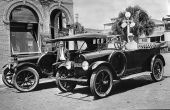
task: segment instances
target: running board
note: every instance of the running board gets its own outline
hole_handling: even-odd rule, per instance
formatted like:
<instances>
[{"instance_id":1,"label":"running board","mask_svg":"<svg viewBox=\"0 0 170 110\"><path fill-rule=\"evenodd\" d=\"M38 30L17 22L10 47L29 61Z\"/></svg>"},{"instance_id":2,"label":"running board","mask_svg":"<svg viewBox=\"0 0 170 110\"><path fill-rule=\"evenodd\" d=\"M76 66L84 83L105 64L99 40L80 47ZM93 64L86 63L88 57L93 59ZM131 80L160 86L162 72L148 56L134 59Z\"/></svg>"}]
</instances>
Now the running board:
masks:
<instances>
[{"instance_id":1,"label":"running board","mask_svg":"<svg viewBox=\"0 0 170 110\"><path fill-rule=\"evenodd\" d=\"M60 78L61 81L67 81L78 82L82 82L86 83L87 81L87 79L82 79L70 78Z\"/></svg>"}]
</instances>

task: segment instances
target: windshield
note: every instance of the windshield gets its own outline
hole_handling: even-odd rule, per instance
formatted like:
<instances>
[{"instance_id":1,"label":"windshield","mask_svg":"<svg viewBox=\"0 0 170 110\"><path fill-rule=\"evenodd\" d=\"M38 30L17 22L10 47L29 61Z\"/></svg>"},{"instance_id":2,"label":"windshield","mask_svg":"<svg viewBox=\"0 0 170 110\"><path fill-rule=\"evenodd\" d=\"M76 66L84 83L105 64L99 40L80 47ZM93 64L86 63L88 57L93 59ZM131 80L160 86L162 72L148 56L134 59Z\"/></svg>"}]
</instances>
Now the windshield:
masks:
<instances>
[{"instance_id":1,"label":"windshield","mask_svg":"<svg viewBox=\"0 0 170 110\"><path fill-rule=\"evenodd\" d=\"M69 50L74 50L87 51L95 50L97 47L97 46L96 42L93 42L93 39L89 39L87 40L78 40L71 42L73 41L68 41L69 45Z\"/></svg>"},{"instance_id":2,"label":"windshield","mask_svg":"<svg viewBox=\"0 0 170 110\"><path fill-rule=\"evenodd\" d=\"M87 45L85 41L79 41L75 42L77 43L77 49L79 50L83 50L87 49Z\"/></svg>"}]
</instances>

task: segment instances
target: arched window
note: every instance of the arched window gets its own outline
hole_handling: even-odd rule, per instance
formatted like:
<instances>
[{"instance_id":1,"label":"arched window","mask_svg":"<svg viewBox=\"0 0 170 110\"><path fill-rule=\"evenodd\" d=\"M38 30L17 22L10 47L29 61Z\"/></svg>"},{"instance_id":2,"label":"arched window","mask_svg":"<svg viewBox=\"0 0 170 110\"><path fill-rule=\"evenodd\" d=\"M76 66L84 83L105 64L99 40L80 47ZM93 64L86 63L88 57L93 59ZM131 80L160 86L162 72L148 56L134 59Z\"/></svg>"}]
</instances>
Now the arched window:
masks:
<instances>
[{"instance_id":1,"label":"arched window","mask_svg":"<svg viewBox=\"0 0 170 110\"><path fill-rule=\"evenodd\" d=\"M62 10L56 9L52 11L50 18L51 22L50 26L51 28L51 32L52 38L60 37L63 36L68 35L67 22L66 16L64 12Z\"/></svg>"},{"instance_id":2,"label":"arched window","mask_svg":"<svg viewBox=\"0 0 170 110\"><path fill-rule=\"evenodd\" d=\"M10 30L11 34L10 38L11 44L12 54L30 53L40 52L40 50L38 41L38 17L34 10L26 6L18 6L11 12L10 19Z\"/></svg>"}]
</instances>

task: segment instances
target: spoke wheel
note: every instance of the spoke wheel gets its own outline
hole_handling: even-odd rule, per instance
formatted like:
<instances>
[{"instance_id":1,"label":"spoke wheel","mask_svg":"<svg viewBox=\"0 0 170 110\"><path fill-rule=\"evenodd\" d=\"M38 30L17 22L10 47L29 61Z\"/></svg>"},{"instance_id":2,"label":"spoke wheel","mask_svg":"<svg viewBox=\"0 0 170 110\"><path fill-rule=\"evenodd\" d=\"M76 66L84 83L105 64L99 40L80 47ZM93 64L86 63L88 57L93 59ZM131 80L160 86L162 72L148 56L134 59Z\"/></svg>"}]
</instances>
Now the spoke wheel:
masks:
<instances>
[{"instance_id":1,"label":"spoke wheel","mask_svg":"<svg viewBox=\"0 0 170 110\"><path fill-rule=\"evenodd\" d=\"M39 82L39 75L36 70L30 67L27 68L22 70L16 73L13 77L13 83L16 89L22 92L27 92L31 91L36 88Z\"/></svg>"},{"instance_id":2,"label":"spoke wheel","mask_svg":"<svg viewBox=\"0 0 170 110\"><path fill-rule=\"evenodd\" d=\"M60 80L62 79L69 78L69 71L65 69L62 69L58 70L58 71L56 75L56 83L59 89L63 92L68 92L73 91L76 86L76 82L71 82Z\"/></svg>"},{"instance_id":3,"label":"spoke wheel","mask_svg":"<svg viewBox=\"0 0 170 110\"><path fill-rule=\"evenodd\" d=\"M93 72L90 80L90 88L93 95L97 98L101 98L105 97L109 95L112 89L113 83L113 79L111 71L109 70L110 69L104 66L101 67L97 69L97 70Z\"/></svg>"},{"instance_id":4,"label":"spoke wheel","mask_svg":"<svg viewBox=\"0 0 170 110\"><path fill-rule=\"evenodd\" d=\"M154 81L158 81L162 80L164 72L164 68L163 65L162 60L158 59L155 59L152 69L152 71L151 76Z\"/></svg>"},{"instance_id":5,"label":"spoke wheel","mask_svg":"<svg viewBox=\"0 0 170 110\"><path fill-rule=\"evenodd\" d=\"M12 88L13 86L12 80L13 74L13 72L12 74L8 68L4 70L2 74L2 80L4 84L8 87Z\"/></svg>"}]
</instances>

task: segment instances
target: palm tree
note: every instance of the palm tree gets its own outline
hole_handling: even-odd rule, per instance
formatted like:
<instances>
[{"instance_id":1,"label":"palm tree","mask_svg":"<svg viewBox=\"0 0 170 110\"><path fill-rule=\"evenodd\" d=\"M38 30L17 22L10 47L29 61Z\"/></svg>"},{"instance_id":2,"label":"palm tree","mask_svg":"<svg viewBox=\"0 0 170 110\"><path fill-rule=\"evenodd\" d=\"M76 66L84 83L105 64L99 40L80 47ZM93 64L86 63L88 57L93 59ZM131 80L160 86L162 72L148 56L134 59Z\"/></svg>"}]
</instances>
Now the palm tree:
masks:
<instances>
[{"instance_id":1,"label":"palm tree","mask_svg":"<svg viewBox=\"0 0 170 110\"><path fill-rule=\"evenodd\" d=\"M135 22L135 26L132 28L131 28L130 32L134 34L135 36L135 40L137 41L139 36L143 35L143 34L147 36L153 33L154 28L155 24L151 19L145 10L144 10L140 7L139 6L135 6L133 7L129 6L124 12L120 12L118 16L118 18L112 27L112 33L110 34L118 34L122 35L122 39L127 40L126 36L127 34L127 30L125 27L124 30L121 26L121 25L123 21L124 19L125 21L125 12L130 12L131 14L130 20L131 19Z\"/></svg>"}]
</instances>

